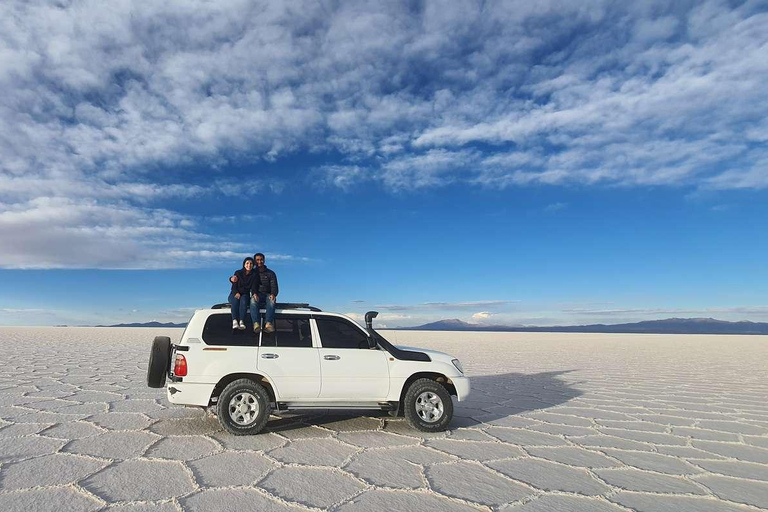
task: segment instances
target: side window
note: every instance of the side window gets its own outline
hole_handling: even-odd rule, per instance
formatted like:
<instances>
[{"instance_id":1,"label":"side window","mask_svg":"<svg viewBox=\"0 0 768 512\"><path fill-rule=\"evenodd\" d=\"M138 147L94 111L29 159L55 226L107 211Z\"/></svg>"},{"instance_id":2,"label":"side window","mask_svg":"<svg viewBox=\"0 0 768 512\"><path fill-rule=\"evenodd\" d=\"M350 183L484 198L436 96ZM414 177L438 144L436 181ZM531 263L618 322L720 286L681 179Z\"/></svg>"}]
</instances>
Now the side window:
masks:
<instances>
[{"instance_id":1,"label":"side window","mask_svg":"<svg viewBox=\"0 0 768 512\"><path fill-rule=\"evenodd\" d=\"M323 318L316 318L317 325L320 335L322 346L326 348L361 349L368 349L368 338L360 329L349 322L340 318L327 317Z\"/></svg>"},{"instance_id":2,"label":"side window","mask_svg":"<svg viewBox=\"0 0 768 512\"><path fill-rule=\"evenodd\" d=\"M275 332L271 333L262 332L261 346L266 347L293 347L312 348L312 342L309 316L293 315L276 315L275 320Z\"/></svg>"},{"instance_id":3,"label":"side window","mask_svg":"<svg viewBox=\"0 0 768 512\"><path fill-rule=\"evenodd\" d=\"M246 330L241 331L232 329L232 319L229 313L223 314L213 314L208 317L204 326L202 336L203 341L209 345L251 346L258 346L258 335L254 335L252 328L252 324L249 316L246 321Z\"/></svg>"}]
</instances>

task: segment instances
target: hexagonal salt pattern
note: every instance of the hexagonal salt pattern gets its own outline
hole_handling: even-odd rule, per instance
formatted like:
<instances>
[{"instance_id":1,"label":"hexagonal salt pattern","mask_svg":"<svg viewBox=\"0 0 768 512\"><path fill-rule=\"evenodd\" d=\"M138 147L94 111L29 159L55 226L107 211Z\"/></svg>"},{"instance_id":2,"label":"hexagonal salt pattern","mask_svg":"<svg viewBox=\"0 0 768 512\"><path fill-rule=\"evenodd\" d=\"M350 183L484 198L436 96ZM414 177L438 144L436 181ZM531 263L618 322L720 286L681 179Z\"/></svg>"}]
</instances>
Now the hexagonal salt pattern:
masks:
<instances>
[{"instance_id":1,"label":"hexagonal salt pattern","mask_svg":"<svg viewBox=\"0 0 768 512\"><path fill-rule=\"evenodd\" d=\"M365 488L365 484L343 472L328 468L292 467L284 467L274 471L258 484L259 486L275 495L287 500L318 508L327 508L338 503L342 503Z\"/></svg>"},{"instance_id":2,"label":"hexagonal salt pattern","mask_svg":"<svg viewBox=\"0 0 768 512\"><path fill-rule=\"evenodd\" d=\"M106 466L108 462L93 458L61 453L58 453L12 463L5 465L0 472L0 486L4 489L21 489L39 486L52 486L73 484L91 474Z\"/></svg>"},{"instance_id":3,"label":"hexagonal salt pattern","mask_svg":"<svg viewBox=\"0 0 768 512\"><path fill-rule=\"evenodd\" d=\"M470 400L455 404L455 416L450 431L429 434L415 431L402 419L379 413L357 414L320 411L274 416L260 436L231 436L207 410L171 406L162 390L146 388L145 379L150 343L155 335L180 336L181 330L73 328L0 328L0 510L146 511L249 510L282 511L328 510L332 512L410 510L521 512L581 511L598 512L689 510L698 512L768 510L768 337L584 335L580 334L384 332L396 343L440 350L460 358L473 381Z\"/></svg>"},{"instance_id":4,"label":"hexagonal salt pattern","mask_svg":"<svg viewBox=\"0 0 768 512\"><path fill-rule=\"evenodd\" d=\"M204 490L178 500L186 512L221 512L244 511L275 512L302 512L308 510L303 507L287 504L265 494L265 492L254 489L210 489Z\"/></svg>"},{"instance_id":5,"label":"hexagonal salt pattern","mask_svg":"<svg viewBox=\"0 0 768 512\"><path fill-rule=\"evenodd\" d=\"M59 512L64 510L75 512L87 512L99 510L103 507L103 502L76 489L69 487L52 487L54 488L30 489L19 490L0 494L0 510L11 511Z\"/></svg>"},{"instance_id":6,"label":"hexagonal salt pattern","mask_svg":"<svg viewBox=\"0 0 768 512\"><path fill-rule=\"evenodd\" d=\"M122 501L162 500L182 496L187 494L195 489L191 476L181 463L168 461L130 460L116 463L84 480L81 485L87 490L109 502Z\"/></svg>"},{"instance_id":7,"label":"hexagonal salt pattern","mask_svg":"<svg viewBox=\"0 0 768 512\"><path fill-rule=\"evenodd\" d=\"M269 472L279 465L261 454L253 452L224 452L215 455L188 462L188 465L192 470L199 485L209 487L247 486L255 483Z\"/></svg>"}]
</instances>

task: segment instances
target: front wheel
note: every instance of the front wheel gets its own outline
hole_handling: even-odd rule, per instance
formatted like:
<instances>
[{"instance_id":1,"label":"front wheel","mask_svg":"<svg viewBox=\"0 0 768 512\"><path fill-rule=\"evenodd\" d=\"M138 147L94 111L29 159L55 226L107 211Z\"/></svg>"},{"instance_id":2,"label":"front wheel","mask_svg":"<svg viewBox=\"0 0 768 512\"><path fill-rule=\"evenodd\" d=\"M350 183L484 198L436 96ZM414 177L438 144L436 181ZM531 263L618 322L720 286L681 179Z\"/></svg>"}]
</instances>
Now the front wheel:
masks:
<instances>
[{"instance_id":1,"label":"front wheel","mask_svg":"<svg viewBox=\"0 0 768 512\"><path fill-rule=\"evenodd\" d=\"M428 432L436 432L445 430L452 419L453 413L453 404L450 394L441 384L430 379L422 378L413 382L407 390L404 400L404 415L409 425L418 430Z\"/></svg>"},{"instance_id":2,"label":"front wheel","mask_svg":"<svg viewBox=\"0 0 768 512\"><path fill-rule=\"evenodd\" d=\"M217 413L219 421L226 430L235 435L247 435L256 434L264 428L270 416L270 400L267 391L258 383L249 379L238 379L226 386L219 397L217 404Z\"/></svg>"}]
</instances>

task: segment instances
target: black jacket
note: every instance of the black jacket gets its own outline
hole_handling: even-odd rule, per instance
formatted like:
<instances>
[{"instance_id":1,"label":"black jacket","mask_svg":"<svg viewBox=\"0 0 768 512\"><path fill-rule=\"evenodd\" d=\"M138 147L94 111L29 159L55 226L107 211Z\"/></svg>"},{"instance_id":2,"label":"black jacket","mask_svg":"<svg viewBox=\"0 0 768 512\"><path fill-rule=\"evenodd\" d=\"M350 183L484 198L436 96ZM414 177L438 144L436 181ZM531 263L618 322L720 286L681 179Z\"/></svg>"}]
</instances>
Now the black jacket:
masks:
<instances>
[{"instance_id":1,"label":"black jacket","mask_svg":"<svg viewBox=\"0 0 768 512\"><path fill-rule=\"evenodd\" d=\"M254 268L250 274L246 274L245 270L241 268L234 273L238 279L236 283L232 283L231 291L243 295L249 295L250 291L253 287L258 272Z\"/></svg>"},{"instance_id":2,"label":"black jacket","mask_svg":"<svg viewBox=\"0 0 768 512\"><path fill-rule=\"evenodd\" d=\"M253 280L252 288L251 289L253 293L258 294L260 299L264 299L265 296L271 294L277 296L279 291L276 274L265 266L258 268L260 267L253 268L258 277Z\"/></svg>"}]
</instances>

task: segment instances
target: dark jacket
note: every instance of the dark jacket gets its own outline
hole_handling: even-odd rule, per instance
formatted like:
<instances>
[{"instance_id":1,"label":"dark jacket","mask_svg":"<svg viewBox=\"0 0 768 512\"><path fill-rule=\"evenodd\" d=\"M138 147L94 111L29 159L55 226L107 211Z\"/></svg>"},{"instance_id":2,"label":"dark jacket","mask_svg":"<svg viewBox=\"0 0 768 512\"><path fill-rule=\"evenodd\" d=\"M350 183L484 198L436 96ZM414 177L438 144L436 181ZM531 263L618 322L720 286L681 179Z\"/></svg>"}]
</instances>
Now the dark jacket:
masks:
<instances>
[{"instance_id":1,"label":"dark jacket","mask_svg":"<svg viewBox=\"0 0 768 512\"><path fill-rule=\"evenodd\" d=\"M271 294L277 296L279 291L276 274L265 266L259 267L254 268L255 272L258 276L253 282L251 290L254 293L259 295L260 300L264 300L265 296Z\"/></svg>"},{"instance_id":2,"label":"dark jacket","mask_svg":"<svg viewBox=\"0 0 768 512\"><path fill-rule=\"evenodd\" d=\"M257 272L254 268L250 274L246 274L245 269L241 269L234 272L238 279L236 283L232 283L231 291L235 293L239 293L242 295L249 295L256 279Z\"/></svg>"}]
</instances>

